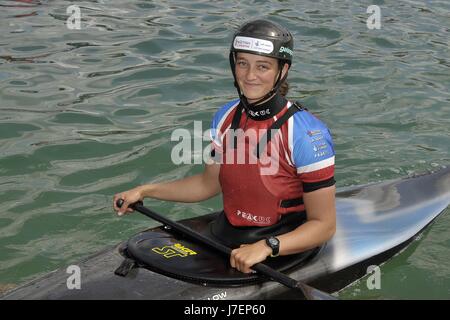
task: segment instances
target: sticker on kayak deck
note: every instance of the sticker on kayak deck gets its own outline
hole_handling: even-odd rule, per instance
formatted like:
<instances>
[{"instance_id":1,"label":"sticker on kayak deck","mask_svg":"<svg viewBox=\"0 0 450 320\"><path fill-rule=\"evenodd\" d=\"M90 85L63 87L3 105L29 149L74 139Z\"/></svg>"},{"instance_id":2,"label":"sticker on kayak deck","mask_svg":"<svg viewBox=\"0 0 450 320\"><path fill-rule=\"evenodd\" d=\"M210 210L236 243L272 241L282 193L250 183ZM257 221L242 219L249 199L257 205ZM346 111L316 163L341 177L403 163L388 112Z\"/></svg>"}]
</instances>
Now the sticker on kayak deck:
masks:
<instances>
[{"instance_id":1,"label":"sticker on kayak deck","mask_svg":"<svg viewBox=\"0 0 450 320\"><path fill-rule=\"evenodd\" d=\"M162 255L166 258L171 258L177 256L182 257L186 257L190 255L195 255L198 253L194 251L186 247L185 247L179 243L175 243L175 244L170 246L166 246L159 248L158 247L152 248L152 251L158 254Z\"/></svg>"},{"instance_id":2,"label":"sticker on kayak deck","mask_svg":"<svg viewBox=\"0 0 450 320\"><path fill-rule=\"evenodd\" d=\"M245 50L268 54L272 52L274 48L273 44L271 41L249 37L237 36L234 41L232 46L236 49Z\"/></svg>"}]
</instances>

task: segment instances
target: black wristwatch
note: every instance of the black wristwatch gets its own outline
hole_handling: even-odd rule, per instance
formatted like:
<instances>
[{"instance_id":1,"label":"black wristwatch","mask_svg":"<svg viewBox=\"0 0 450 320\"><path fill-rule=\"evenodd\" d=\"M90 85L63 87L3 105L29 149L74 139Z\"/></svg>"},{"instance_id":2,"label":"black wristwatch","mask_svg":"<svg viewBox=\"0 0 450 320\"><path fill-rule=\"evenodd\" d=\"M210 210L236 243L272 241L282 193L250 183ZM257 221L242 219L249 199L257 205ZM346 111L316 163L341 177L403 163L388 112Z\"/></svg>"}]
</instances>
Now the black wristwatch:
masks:
<instances>
[{"instance_id":1,"label":"black wristwatch","mask_svg":"<svg viewBox=\"0 0 450 320\"><path fill-rule=\"evenodd\" d=\"M272 249L272 254L269 256L274 257L278 256L279 252L280 242L276 237L270 236L272 237L268 237L264 240L266 240L266 244Z\"/></svg>"}]
</instances>

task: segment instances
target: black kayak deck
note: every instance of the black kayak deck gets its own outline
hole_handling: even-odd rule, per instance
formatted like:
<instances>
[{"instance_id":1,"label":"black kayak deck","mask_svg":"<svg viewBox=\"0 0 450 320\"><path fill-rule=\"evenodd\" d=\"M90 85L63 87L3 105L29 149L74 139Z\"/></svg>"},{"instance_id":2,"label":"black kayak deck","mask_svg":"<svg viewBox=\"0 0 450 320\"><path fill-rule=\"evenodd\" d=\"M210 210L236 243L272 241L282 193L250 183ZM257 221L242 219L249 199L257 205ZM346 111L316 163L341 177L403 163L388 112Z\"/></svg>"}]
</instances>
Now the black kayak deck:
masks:
<instances>
[{"instance_id":1,"label":"black kayak deck","mask_svg":"<svg viewBox=\"0 0 450 320\"><path fill-rule=\"evenodd\" d=\"M229 286L239 286L262 282L268 280L263 277L253 274L244 274L231 267L229 262L229 258L212 249L205 246L165 227L161 227L142 232L131 238L121 252L124 257L132 260L140 267L181 280L204 285ZM285 272L300 267L309 261L320 250L318 248L303 253L266 259L265 264L278 271ZM207 237L212 237L208 230L212 221L217 218L219 212L198 218L189 220L182 223Z\"/></svg>"}]
</instances>

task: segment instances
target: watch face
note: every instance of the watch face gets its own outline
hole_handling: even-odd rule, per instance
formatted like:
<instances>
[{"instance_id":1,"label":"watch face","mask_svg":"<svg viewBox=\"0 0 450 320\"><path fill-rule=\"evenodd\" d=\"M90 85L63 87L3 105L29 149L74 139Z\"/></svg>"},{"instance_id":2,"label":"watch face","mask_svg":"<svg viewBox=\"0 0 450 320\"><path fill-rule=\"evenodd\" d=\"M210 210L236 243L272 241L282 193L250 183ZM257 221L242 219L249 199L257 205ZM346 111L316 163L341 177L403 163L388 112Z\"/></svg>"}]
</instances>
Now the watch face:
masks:
<instances>
[{"instance_id":1,"label":"watch face","mask_svg":"<svg viewBox=\"0 0 450 320\"><path fill-rule=\"evenodd\" d=\"M278 240L274 238L270 238L269 241L272 245L276 246L278 244Z\"/></svg>"}]
</instances>

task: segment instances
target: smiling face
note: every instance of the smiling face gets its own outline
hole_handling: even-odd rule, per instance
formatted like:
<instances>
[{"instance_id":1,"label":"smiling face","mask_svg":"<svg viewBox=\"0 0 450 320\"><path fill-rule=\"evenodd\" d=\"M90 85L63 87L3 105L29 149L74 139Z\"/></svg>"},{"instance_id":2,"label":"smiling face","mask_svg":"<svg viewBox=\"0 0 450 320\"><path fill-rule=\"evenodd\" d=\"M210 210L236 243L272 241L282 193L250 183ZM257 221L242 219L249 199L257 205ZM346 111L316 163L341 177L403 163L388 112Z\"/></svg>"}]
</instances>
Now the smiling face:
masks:
<instances>
[{"instance_id":1,"label":"smiling face","mask_svg":"<svg viewBox=\"0 0 450 320\"><path fill-rule=\"evenodd\" d=\"M246 53L238 52L236 56L236 68L235 66L236 78L238 84L249 103L253 103L259 100L273 88L277 79L279 71L279 67L278 60L274 58L257 55ZM289 68L289 67L286 63L283 68L282 78Z\"/></svg>"}]
</instances>

